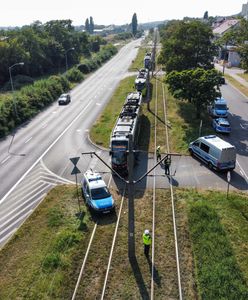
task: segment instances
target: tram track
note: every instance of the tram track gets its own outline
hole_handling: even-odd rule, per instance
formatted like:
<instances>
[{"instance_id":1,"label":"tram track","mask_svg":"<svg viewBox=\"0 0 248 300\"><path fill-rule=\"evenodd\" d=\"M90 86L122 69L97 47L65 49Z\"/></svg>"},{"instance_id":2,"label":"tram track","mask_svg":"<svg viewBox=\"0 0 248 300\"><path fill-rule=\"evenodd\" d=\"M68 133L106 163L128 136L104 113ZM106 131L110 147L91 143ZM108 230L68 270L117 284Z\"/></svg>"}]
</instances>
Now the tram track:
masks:
<instances>
[{"instance_id":1,"label":"tram track","mask_svg":"<svg viewBox=\"0 0 248 300\"><path fill-rule=\"evenodd\" d=\"M172 175L164 176L166 181L168 177L169 185L169 190L167 194L168 199L165 205L164 218L166 221L161 219L161 206L163 203L158 199L156 189L156 179L158 175L161 175L161 171L157 167L153 172L152 208L152 255L151 262L152 260L151 282L150 299L157 299L162 297L173 299L178 299L182 300L182 293L180 267L178 241L177 235L176 218L174 200L174 194L172 182ZM154 164L156 164L156 149L158 145L158 139L157 135L159 130L158 126L159 112L161 120L161 112L158 111L158 102L158 98L161 98L162 102L162 106L164 123L164 130L163 147L167 156L170 152L169 137L167 115L167 106L165 94L165 88L163 83L157 80L155 81L154 114L155 115L154 122ZM162 91L162 98L158 94L158 90ZM163 267L161 261L161 260L167 260ZM163 282L168 288L162 288ZM167 225L162 226L162 222L167 223ZM163 173L163 164L160 165ZM175 249L173 254L172 247ZM167 275L160 276L162 273ZM160 88L157 87L161 84Z\"/></svg>"},{"instance_id":2,"label":"tram track","mask_svg":"<svg viewBox=\"0 0 248 300\"><path fill-rule=\"evenodd\" d=\"M113 222L108 224L102 224L100 219L96 221L92 231L91 235L85 255L78 275L76 283L71 300L78 299L104 299L112 258L117 236L118 229L123 207L123 203L125 196L126 185L124 186L123 192L121 196L117 220L113 220ZM107 250L102 248L106 246L106 239L108 240L112 239L111 245ZM112 175L107 185L109 186L112 178ZM105 256L107 252L109 255Z\"/></svg>"}]
</instances>

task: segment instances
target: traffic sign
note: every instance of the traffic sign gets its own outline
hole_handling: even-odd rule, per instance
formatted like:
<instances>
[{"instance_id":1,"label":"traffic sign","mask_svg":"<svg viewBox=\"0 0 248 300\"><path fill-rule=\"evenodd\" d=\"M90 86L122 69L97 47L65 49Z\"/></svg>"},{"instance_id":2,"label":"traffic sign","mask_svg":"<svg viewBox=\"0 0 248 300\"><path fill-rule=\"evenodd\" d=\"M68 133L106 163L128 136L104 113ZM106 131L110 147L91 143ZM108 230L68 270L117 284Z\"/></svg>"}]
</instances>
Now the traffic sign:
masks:
<instances>
[{"instance_id":1,"label":"traffic sign","mask_svg":"<svg viewBox=\"0 0 248 300\"><path fill-rule=\"evenodd\" d=\"M76 174L74 175L81 173L81 171L75 166L72 171L71 174L72 175L73 175Z\"/></svg>"},{"instance_id":2,"label":"traffic sign","mask_svg":"<svg viewBox=\"0 0 248 300\"><path fill-rule=\"evenodd\" d=\"M72 157L74 158L70 158L71 162L76 166L76 165L78 162L80 158L81 157Z\"/></svg>"},{"instance_id":3,"label":"traffic sign","mask_svg":"<svg viewBox=\"0 0 248 300\"><path fill-rule=\"evenodd\" d=\"M229 170L227 173L227 178L228 184L230 182L231 178L231 172Z\"/></svg>"}]
</instances>

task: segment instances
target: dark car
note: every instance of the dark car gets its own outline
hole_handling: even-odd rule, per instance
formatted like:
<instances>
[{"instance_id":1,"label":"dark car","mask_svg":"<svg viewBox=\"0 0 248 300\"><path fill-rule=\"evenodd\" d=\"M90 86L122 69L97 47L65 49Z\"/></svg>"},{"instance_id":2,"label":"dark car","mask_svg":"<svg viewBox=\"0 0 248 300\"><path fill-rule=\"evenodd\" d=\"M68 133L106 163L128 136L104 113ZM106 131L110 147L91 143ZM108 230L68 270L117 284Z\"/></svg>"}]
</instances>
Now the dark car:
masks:
<instances>
[{"instance_id":1,"label":"dark car","mask_svg":"<svg viewBox=\"0 0 248 300\"><path fill-rule=\"evenodd\" d=\"M63 94L59 97L58 102L59 105L63 105L67 104L71 102L70 94L68 93L64 94Z\"/></svg>"},{"instance_id":2,"label":"dark car","mask_svg":"<svg viewBox=\"0 0 248 300\"><path fill-rule=\"evenodd\" d=\"M220 84L225 84L225 77L221 77L220 80Z\"/></svg>"}]
</instances>

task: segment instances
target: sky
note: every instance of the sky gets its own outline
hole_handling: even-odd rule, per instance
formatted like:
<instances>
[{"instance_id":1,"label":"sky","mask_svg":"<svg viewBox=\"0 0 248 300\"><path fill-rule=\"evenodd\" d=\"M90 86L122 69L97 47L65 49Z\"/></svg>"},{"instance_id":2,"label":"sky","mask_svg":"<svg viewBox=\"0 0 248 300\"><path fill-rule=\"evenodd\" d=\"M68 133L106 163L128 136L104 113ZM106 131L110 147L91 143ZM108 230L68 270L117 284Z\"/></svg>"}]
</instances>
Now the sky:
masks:
<instances>
[{"instance_id":1,"label":"sky","mask_svg":"<svg viewBox=\"0 0 248 300\"><path fill-rule=\"evenodd\" d=\"M0 26L17 26L28 25L38 20L44 23L51 20L60 19L71 19L74 25L84 25L86 18L92 16L95 24L102 25L107 25L114 24L118 25L130 23L134 13L137 14L138 23L142 23L154 21L159 21L177 19L182 19L186 16L191 17L202 17L207 10L209 16L226 16L239 13L242 9L242 5L248 2L244 0L149 0L82 0L8 0L0 0Z\"/></svg>"}]
</instances>

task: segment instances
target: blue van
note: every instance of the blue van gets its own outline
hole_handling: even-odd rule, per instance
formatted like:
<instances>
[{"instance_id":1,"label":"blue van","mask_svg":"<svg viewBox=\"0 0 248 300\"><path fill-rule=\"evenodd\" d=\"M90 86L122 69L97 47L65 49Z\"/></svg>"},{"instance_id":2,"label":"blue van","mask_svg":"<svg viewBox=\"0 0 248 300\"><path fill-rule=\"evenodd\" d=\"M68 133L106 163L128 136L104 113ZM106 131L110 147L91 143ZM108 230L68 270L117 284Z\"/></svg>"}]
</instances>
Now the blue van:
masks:
<instances>
[{"instance_id":1,"label":"blue van","mask_svg":"<svg viewBox=\"0 0 248 300\"><path fill-rule=\"evenodd\" d=\"M195 155L196 156L203 161L208 165L210 169L216 169L217 171L226 170L234 170L236 163L236 149L234 146L218 137L213 135L206 136L200 137L196 140L190 143L188 149L191 155Z\"/></svg>"},{"instance_id":2,"label":"blue van","mask_svg":"<svg viewBox=\"0 0 248 300\"><path fill-rule=\"evenodd\" d=\"M228 109L226 101L224 98L218 98L214 101L213 105L209 107L209 114L214 118L226 118L228 115Z\"/></svg>"}]
</instances>

